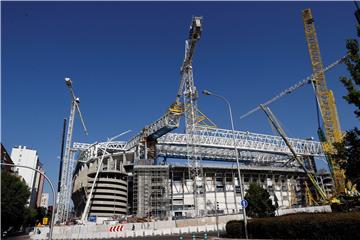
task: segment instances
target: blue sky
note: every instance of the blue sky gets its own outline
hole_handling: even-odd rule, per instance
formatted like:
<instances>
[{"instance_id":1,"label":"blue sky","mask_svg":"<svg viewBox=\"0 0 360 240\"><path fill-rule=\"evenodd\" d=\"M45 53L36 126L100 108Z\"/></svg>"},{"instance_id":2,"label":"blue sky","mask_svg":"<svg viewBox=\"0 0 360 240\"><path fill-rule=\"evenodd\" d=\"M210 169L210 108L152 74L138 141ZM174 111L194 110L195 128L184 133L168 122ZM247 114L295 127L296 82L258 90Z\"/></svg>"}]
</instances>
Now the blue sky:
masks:
<instances>
[{"instance_id":1,"label":"blue sky","mask_svg":"<svg viewBox=\"0 0 360 240\"><path fill-rule=\"evenodd\" d=\"M311 8L314 16L324 65L329 64L345 54L345 40L356 35L353 2L106 2L2 2L2 73L1 78L2 142L8 150L17 145L25 145L37 150L47 173L53 181L57 182L63 118L68 118L70 107L70 96L63 77L72 77L75 92L81 101L81 108L89 133L88 137L84 135L80 121L76 118L73 141L84 142L102 141L128 129L133 131L120 139L125 141L152 121L160 117L175 99L180 78L179 71L184 55L184 46L192 16L203 16L203 32L195 53L193 64L195 84L199 90L208 89L228 98L231 103L237 129L261 133L273 133L263 112L258 112L242 120L238 118L250 109L311 74L311 67L304 34L301 11L306 8ZM270 107L283 124L289 136L303 138L316 135L317 123L314 95L311 86L306 86L294 93L274 103ZM347 92L337 78L347 74L345 67L339 66L326 74L329 88L335 93L342 130L360 125L353 115L354 107L347 104L341 97ZM200 109L222 128L230 128L228 113L223 102L216 98L200 96L198 104Z\"/></svg>"}]
</instances>

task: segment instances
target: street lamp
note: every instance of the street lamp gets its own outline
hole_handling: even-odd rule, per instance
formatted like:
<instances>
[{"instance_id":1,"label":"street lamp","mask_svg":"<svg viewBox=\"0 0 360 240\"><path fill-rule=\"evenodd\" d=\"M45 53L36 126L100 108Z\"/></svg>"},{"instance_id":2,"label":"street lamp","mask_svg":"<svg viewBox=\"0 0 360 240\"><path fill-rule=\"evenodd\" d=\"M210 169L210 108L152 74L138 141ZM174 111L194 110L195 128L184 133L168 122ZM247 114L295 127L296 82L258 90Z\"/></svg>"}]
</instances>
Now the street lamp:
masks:
<instances>
[{"instance_id":1,"label":"street lamp","mask_svg":"<svg viewBox=\"0 0 360 240\"><path fill-rule=\"evenodd\" d=\"M52 190L53 196L53 204L51 220L51 224L49 224L49 229L50 227L49 234L49 240L52 240L52 236L54 224L54 220L55 212L54 213L56 206L56 196L54 188L52 183L50 180L44 173L37 169L30 167L21 165L9 164L5 163L1 163L1 165L3 165L15 167L25 168L30 169L37 172L43 176L45 177L45 178L48 182Z\"/></svg>"},{"instance_id":2,"label":"street lamp","mask_svg":"<svg viewBox=\"0 0 360 240\"><path fill-rule=\"evenodd\" d=\"M214 96L219 98L226 102L226 103L228 107L230 118L232 130L233 141L235 152L237 166L239 182L241 198L244 199L243 187L240 169L239 159L237 147L236 143L234 126L231 106L228 100L224 97L220 95L218 95L207 90L203 90L203 92L202 93L207 96ZM247 240L248 238L247 227L247 223L246 210L244 206L243 208L243 216L244 222L245 236Z\"/></svg>"}]
</instances>

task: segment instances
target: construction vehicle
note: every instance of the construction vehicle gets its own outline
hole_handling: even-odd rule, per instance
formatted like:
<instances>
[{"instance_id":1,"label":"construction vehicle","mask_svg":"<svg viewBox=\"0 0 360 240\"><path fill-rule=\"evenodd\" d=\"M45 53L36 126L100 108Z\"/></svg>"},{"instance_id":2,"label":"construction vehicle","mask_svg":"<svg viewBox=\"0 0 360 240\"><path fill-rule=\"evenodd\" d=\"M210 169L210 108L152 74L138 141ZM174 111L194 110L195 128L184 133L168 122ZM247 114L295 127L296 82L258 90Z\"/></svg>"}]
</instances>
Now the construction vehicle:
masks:
<instances>
[{"instance_id":1,"label":"construction vehicle","mask_svg":"<svg viewBox=\"0 0 360 240\"><path fill-rule=\"evenodd\" d=\"M333 146L335 142L342 142L342 134L339 121L334 97L332 91L327 88L327 84L325 79L318 41L311 9L305 9L302 13L304 27L313 73L316 77L313 79L312 84L315 90L316 97L322 118L325 131L325 135L320 125L318 128L318 132L319 138L322 143L323 147L334 182L334 196L345 193L345 175L344 170L340 169L338 163L330 156L336 152Z\"/></svg>"},{"instance_id":2,"label":"construction vehicle","mask_svg":"<svg viewBox=\"0 0 360 240\"><path fill-rule=\"evenodd\" d=\"M320 125L318 127L318 132L319 138L322 143L323 148L328 164L331 173L334 181L334 192L333 196L327 196L323 189L318 184L313 175L309 173L296 156L295 158L296 153L292 150L294 157L306 173L320 198L322 203L341 203L337 196L348 192L345 185L345 172L341 169L336 161L331 157L335 152L333 145L336 142L342 142L342 135L334 97L332 91L328 89L324 73L317 36L314 24L314 20L310 9L305 9L302 13L303 20L306 39L313 72L313 76L311 83L315 91L316 98L322 118L323 126L325 129L325 134ZM261 105L260 107L263 109L276 129L283 138L285 142L287 142L285 133L283 131L268 107ZM306 182L306 199L311 204L315 201ZM287 146L291 149L290 145Z\"/></svg>"},{"instance_id":3,"label":"construction vehicle","mask_svg":"<svg viewBox=\"0 0 360 240\"><path fill-rule=\"evenodd\" d=\"M323 66L316 32L314 24L314 20L310 9L305 9L302 13L306 40L310 57L313 74L291 87L285 90L278 95L264 103L263 106L267 106L280 98L293 92L306 84L311 83L314 89L316 97L318 109L319 109L325 131L322 130L319 119L318 133L328 164L334 183L334 187L333 196L327 196L330 197L335 197L351 190L347 189L345 183L346 178L344 170L340 169L338 163L331 158L331 155L335 153L333 143L342 141L342 135L334 97L332 91L328 89L324 73L341 63L346 59L348 55L346 55L325 68ZM247 116L260 109L260 107L256 107L240 117L243 118Z\"/></svg>"},{"instance_id":4,"label":"construction vehicle","mask_svg":"<svg viewBox=\"0 0 360 240\"><path fill-rule=\"evenodd\" d=\"M299 157L290 143L286 134L279 122L271 111L267 106L261 104L260 107L265 113L268 118L270 122L278 133L282 138L292 154L294 159L295 159L298 164L306 174L308 178L316 190L316 191L319 195L321 203L335 202L338 200L334 199L336 200L329 200L329 199L325 192L320 186L316 180L314 175L306 168L303 162ZM309 191L305 193L308 197L309 201L315 201L313 197L312 196L310 191ZM304 185L308 188L306 181Z\"/></svg>"}]
</instances>

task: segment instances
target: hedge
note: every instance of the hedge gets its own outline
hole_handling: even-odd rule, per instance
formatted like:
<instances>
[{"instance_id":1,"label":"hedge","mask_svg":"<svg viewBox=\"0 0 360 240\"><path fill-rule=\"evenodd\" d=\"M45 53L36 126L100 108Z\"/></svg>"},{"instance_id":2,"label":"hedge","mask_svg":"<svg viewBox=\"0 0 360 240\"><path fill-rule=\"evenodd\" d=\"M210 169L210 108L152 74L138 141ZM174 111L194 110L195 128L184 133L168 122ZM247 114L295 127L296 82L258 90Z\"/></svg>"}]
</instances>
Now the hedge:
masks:
<instances>
[{"instance_id":1,"label":"hedge","mask_svg":"<svg viewBox=\"0 0 360 240\"><path fill-rule=\"evenodd\" d=\"M351 212L349 213L306 213L289 215L277 217L273 217L252 219L248 220L248 233L250 238L260 238L283 239L360 239L360 212ZM244 238L243 221L229 221L226 226L227 236L233 237Z\"/></svg>"}]
</instances>

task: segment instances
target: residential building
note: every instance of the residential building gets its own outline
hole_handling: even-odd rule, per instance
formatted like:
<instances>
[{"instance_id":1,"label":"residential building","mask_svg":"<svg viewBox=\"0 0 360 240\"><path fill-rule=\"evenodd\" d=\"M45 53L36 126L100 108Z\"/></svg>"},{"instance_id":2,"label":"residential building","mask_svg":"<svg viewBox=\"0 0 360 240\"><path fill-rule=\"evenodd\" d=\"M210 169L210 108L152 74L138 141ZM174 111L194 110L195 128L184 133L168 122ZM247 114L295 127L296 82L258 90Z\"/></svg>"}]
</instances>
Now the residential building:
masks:
<instances>
[{"instance_id":1,"label":"residential building","mask_svg":"<svg viewBox=\"0 0 360 240\"><path fill-rule=\"evenodd\" d=\"M35 171L31 169L19 167L15 167L15 170L21 178L25 181L29 188L31 193L28 203L30 207L38 207L41 202L37 200L41 195L44 181L43 177ZM45 172L43 170L36 150L30 149L25 146L20 146L12 148L11 157L15 165L21 165L40 170L40 171Z\"/></svg>"},{"instance_id":2,"label":"residential building","mask_svg":"<svg viewBox=\"0 0 360 240\"><path fill-rule=\"evenodd\" d=\"M43 193L42 192L41 197L40 207L44 207L44 208L48 209L49 205L48 206L49 197L49 193Z\"/></svg>"}]
</instances>

